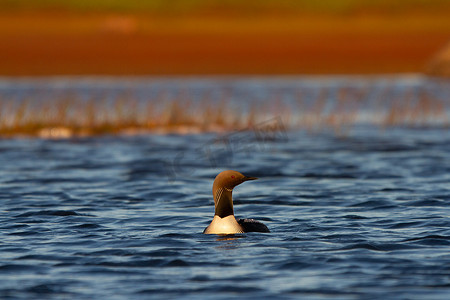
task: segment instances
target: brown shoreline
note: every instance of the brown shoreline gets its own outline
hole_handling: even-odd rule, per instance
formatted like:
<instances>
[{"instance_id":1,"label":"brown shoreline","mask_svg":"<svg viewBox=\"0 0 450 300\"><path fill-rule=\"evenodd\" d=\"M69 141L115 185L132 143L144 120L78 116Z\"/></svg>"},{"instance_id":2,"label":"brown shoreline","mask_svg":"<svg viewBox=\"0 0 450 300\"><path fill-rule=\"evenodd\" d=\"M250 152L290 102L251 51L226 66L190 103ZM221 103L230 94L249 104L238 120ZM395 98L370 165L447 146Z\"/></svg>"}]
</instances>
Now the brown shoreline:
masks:
<instances>
[{"instance_id":1,"label":"brown shoreline","mask_svg":"<svg viewBox=\"0 0 450 300\"><path fill-rule=\"evenodd\" d=\"M213 16L198 16L166 17L145 15L80 14L37 12L0 14L0 76L79 75L187 75L228 74L244 75L249 74L360 74L418 72L424 71L429 60L450 38L450 14L435 15L379 16L375 15L339 17L321 16L264 16L256 18Z\"/></svg>"}]
</instances>

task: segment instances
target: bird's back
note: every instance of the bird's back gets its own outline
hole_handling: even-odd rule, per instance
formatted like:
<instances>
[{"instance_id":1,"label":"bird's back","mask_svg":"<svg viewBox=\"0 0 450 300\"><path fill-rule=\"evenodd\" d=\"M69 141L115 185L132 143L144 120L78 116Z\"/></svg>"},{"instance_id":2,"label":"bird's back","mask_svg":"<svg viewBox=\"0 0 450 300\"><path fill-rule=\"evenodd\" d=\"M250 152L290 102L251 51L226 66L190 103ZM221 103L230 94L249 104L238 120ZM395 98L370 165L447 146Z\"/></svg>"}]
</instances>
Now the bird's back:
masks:
<instances>
[{"instance_id":1,"label":"bird's back","mask_svg":"<svg viewBox=\"0 0 450 300\"><path fill-rule=\"evenodd\" d=\"M244 232L264 232L269 233L270 231L267 226L260 222L253 219L236 219L236 220L241 227L243 228Z\"/></svg>"}]
</instances>

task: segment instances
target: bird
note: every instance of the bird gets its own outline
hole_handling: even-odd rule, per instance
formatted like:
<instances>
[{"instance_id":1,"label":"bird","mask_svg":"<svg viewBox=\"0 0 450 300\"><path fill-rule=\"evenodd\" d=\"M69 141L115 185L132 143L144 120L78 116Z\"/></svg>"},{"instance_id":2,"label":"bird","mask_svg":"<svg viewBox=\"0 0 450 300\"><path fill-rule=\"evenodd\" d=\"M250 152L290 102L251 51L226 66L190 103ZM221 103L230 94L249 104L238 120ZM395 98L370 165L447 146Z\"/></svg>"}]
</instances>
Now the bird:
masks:
<instances>
[{"instance_id":1,"label":"bird","mask_svg":"<svg viewBox=\"0 0 450 300\"><path fill-rule=\"evenodd\" d=\"M217 175L214 181L212 190L215 206L215 214L213 220L203 232L205 234L232 234L252 232L270 232L267 226L260 222L253 219L236 219L234 215L232 196L232 192L235 187L244 182L259 179L255 177L246 176L237 171L231 170L226 170Z\"/></svg>"}]
</instances>

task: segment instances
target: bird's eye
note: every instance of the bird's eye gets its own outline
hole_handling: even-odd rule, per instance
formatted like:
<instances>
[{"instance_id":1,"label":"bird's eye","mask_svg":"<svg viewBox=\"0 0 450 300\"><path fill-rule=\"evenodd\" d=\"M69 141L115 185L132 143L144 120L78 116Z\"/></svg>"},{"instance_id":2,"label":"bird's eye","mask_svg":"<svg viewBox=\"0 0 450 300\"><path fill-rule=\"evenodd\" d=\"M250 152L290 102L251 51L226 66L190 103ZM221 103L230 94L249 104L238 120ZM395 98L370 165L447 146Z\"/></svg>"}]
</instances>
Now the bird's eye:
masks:
<instances>
[{"instance_id":1,"label":"bird's eye","mask_svg":"<svg viewBox=\"0 0 450 300\"><path fill-rule=\"evenodd\" d=\"M234 179L236 177L234 175L230 175L232 176L230 177Z\"/></svg>"}]
</instances>

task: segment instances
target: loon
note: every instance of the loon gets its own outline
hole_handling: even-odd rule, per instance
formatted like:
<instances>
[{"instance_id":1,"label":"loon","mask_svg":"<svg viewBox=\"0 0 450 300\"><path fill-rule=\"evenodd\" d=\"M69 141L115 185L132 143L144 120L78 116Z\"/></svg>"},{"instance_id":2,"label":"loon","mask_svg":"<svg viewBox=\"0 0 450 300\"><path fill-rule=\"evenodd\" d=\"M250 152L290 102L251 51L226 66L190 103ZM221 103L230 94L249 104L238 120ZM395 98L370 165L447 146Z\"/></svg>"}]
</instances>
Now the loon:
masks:
<instances>
[{"instance_id":1,"label":"loon","mask_svg":"<svg viewBox=\"0 0 450 300\"><path fill-rule=\"evenodd\" d=\"M227 170L218 174L215 179L213 185L213 194L215 206L215 214L213 219L209 226L202 232L205 234L231 234L251 232L270 232L266 225L253 219L235 219L233 209L232 192L234 187L246 181L258 179L254 177L245 176L239 172L231 170Z\"/></svg>"}]
</instances>

